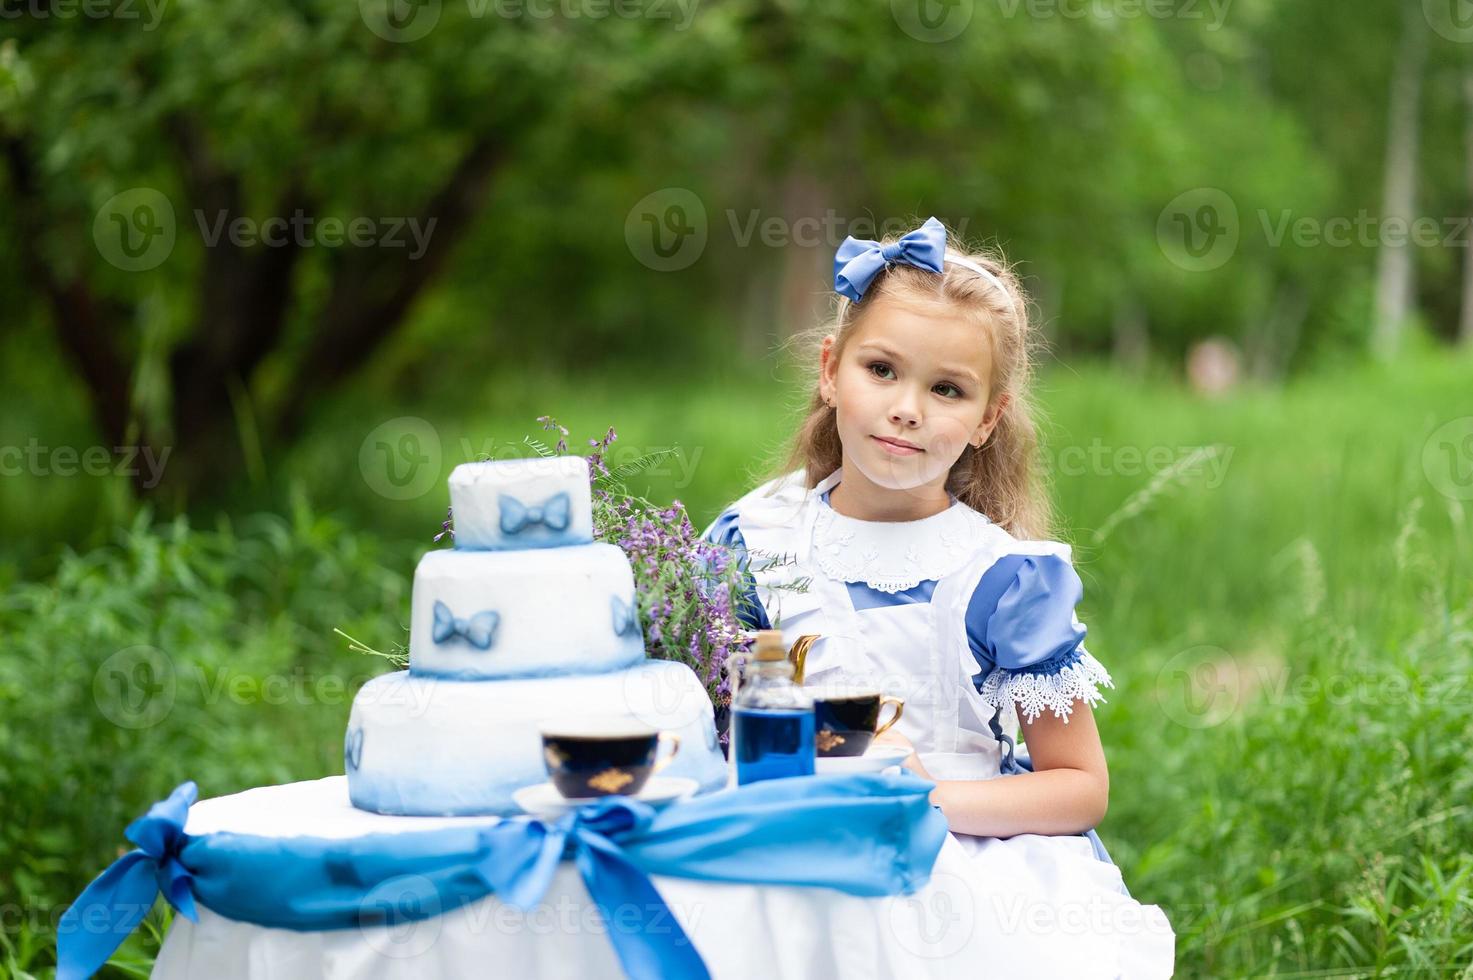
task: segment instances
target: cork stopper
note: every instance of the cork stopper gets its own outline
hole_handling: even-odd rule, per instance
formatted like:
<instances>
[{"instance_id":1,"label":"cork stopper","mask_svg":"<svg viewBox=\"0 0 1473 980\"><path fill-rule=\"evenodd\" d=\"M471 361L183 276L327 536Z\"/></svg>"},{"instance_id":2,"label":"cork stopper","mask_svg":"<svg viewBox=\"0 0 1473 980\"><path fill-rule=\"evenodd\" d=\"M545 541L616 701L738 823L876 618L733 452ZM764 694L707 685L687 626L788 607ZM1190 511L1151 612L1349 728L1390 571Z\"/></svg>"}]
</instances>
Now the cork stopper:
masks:
<instances>
[{"instance_id":1,"label":"cork stopper","mask_svg":"<svg viewBox=\"0 0 1473 980\"><path fill-rule=\"evenodd\" d=\"M753 652L753 660L760 662L785 661L788 656L781 630L762 630L757 633L756 643Z\"/></svg>"}]
</instances>

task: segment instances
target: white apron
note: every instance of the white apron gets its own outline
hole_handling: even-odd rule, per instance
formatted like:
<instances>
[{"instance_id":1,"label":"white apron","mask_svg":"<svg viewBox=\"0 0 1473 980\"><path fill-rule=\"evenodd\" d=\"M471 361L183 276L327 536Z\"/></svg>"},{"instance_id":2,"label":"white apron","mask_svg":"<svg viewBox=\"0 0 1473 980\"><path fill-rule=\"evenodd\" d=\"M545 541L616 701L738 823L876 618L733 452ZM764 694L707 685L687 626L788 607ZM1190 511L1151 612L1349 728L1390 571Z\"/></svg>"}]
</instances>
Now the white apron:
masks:
<instances>
[{"instance_id":1,"label":"white apron","mask_svg":"<svg viewBox=\"0 0 1473 980\"><path fill-rule=\"evenodd\" d=\"M807 652L805 685L820 686L834 681L861 683L905 699L905 710L896 728L912 742L928 771L943 779L987 779L999 775L1020 727L1012 705L999 710L981 697L972 680L980 669L966 637L965 611L984 571L1002 554L1053 552L1068 557L1068 547L1055 542L1019 541L962 503L922 523L931 527L921 551L899 573L867 579L872 586L891 593L911 588L923 580L937 581L931 600L857 611L845 582L862 581L867 559L877 568L882 560L862 542L846 554L843 521L819 497L841 480L842 469L805 492L798 473L766 485L736 502L739 526L749 553L759 601L789 647L803 634L820 635ZM830 552L821 557L814 553L815 530ZM993 721L1006 740L994 735ZM793 588L807 583L806 593Z\"/></svg>"},{"instance_id":2,"label":"white apron","mask_svg":"<svg viewBox=\"0 0 1473 980\"><path fill-rule=\"evenodd\" d=\"M1002 555L1054 553L1069 558L1069 547L1057 542L1019 540L958 501L942 515L888 527L842 518L820 498L843 478L840 469L808 491L801 470L751 491L734 505L760 602L789 647L803 634L817 634L805 660L805 686L821 687L831 683L863 685L905 699L904 713L896 728L910 740L927 770L937 779L991 779L1016 770L1011 758L1019 726L1015 707L996 708L979 694L973 680L980 670L968 643L964 614L983 573ZM1115 866L1097 857L1090 840L1082 836L1020 835L1005 839L953 834L979 874L968 885L979 930L1008 949L993 962L1030 963L1033 975L1088 977L1160 977L1172 974L1175 937L1162 910L1132 900ZM882 592L902 592L926 580L936 581L931 600L856 610L846 582L863 582ZM1037 928L1019 927L1019 915L1030 915Z\"/></svg>"}]
</instances>

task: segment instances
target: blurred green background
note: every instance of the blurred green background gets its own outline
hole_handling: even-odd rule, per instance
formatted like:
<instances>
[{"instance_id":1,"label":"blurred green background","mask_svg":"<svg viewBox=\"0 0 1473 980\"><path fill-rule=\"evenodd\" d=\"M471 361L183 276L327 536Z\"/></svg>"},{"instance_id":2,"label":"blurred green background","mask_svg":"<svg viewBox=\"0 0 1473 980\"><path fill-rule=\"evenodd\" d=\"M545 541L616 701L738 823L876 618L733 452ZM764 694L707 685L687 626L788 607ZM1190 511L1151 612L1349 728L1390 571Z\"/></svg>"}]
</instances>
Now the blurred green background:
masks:
<instances>
[{"instance_id":1,"label":"blurred green background","mask_svg":"<svg viewBox=\"0 0 1473 980\"><path fill-rule=\"evenodd\" d=\"M466 459L524 454L543 414L567 425L574 450L616 427L613 460L675 450L633 488L685 504L698 527L765 475L804 398L805 353L786 343L827 309L833 250L845 236L908 231L930 214L1019 264L1047 345L1039 385L1054 492L1085 583L1091 646L1118 682L1099 714L1114 786L1103 835L1136 896L1169 912L1182 976L1473 975L1473 779L1465 751L1473 712L1473 556L1467 514L1473 495L1473 20L1462 1L807 0L392 0L64 4L33 0L0 9L0 970L49 975L56 916L121 845L124 824L187 777L206 795L341 772L341 736L355 686L387 665L347 651L334 626L386 649L404 640L411 570L444 516L448 470ZM108 970L146 974L166 916L157 913Z\"/></svg>"}]
</instances>

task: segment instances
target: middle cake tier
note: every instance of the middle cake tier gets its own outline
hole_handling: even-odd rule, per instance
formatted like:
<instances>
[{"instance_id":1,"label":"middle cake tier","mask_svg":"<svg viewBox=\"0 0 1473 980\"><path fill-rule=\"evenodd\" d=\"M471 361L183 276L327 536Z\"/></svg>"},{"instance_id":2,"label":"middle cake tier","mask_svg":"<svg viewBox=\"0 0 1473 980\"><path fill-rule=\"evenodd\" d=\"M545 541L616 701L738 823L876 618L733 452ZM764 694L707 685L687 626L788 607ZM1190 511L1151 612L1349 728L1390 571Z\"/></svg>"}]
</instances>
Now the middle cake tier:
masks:
<instances>
[{"instance_id":1,"label":"middle cake tier","mask_svg":"<svg viewBox=\"0 0 1473 980\"><path fill-rule=\"evenodd\" d=\"M633 665L646 657L635 601L634 582L627 554L610 543L593 544L523 551L475 551L456 549L429 552L421 559L415 574L411 613L410 672L417 675L484 680L609 672Z\"/></svg>"}]
</instances>

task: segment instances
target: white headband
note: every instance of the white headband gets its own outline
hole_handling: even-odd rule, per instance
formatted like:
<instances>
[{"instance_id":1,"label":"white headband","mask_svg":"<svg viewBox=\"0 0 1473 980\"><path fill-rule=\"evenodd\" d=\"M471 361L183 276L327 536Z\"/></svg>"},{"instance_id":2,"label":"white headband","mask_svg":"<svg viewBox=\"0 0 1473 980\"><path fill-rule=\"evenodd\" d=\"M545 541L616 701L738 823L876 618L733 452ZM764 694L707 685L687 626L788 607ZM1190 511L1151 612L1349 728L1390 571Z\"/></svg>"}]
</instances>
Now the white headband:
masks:
<instances>
[{"instance_id":1,"label":"white headband","mask_svg":"<svg viewBox=\"0 0 1473 980\"><path fill-rule=\"evenodd\" d=\"M959 265L976 273L993 284L1006 298L1010 313L1017 319L1017 309L1013 301L1011 293L998 277L980 265L966 258L947 253L944 259L946 263Z\"/></svg>"}]
</instances>

